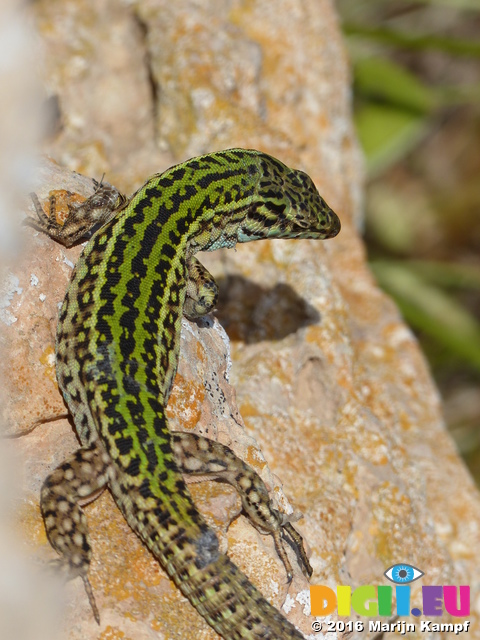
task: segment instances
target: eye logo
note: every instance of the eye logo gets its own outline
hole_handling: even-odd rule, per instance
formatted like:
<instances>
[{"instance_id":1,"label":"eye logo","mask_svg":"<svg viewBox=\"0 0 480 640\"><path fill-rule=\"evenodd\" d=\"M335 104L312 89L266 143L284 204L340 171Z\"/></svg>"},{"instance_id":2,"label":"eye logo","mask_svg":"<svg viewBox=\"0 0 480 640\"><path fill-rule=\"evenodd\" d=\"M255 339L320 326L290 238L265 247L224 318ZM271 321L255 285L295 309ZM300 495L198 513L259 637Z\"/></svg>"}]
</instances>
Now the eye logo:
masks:
<instances>
[{"instance_id":1,"label":"eye logo","mask_svg":"<svg viewBox=\"0 0 480 640\"><path fill-rule=\"evenodd\" d=\"M424 573L411 565L404 563L399 563L392 566L384 572L385 577L395 584L408 584L418 579L424 575Z\"/></svg>"},{"instance_id":2,"label":"eye logo","mask_svg":"<svg viewBox=\"0 0 480 640\"><path fill-rule=\"evenodd\" d=\"M336 591L325 585L310 585L311 616L327 617L337 609L338 617L350 617L352 609L360 616L371 617L391 617L395 608L397 617L441 616L445 613L455 617L465 617L470 615L470 585L455 586L451 585L422 585L420 589L415 590L415 597L422 597L422 607L412 606L411 601L412 588L410 584L425 575L423 571L407 563L396 563L383 572L385 577L395 585L360 585L353 589L347 585L337 585ZM400 631L404 636L406 626L408 632L415 631L415 623L403 623L402 629L388 627L386 622L382 627L370 626L370 631ZM464 629L468 630L469 621L466 621ZM345 624L339 631L343 631L347 628Z\"/></svg>"}]
</instances>

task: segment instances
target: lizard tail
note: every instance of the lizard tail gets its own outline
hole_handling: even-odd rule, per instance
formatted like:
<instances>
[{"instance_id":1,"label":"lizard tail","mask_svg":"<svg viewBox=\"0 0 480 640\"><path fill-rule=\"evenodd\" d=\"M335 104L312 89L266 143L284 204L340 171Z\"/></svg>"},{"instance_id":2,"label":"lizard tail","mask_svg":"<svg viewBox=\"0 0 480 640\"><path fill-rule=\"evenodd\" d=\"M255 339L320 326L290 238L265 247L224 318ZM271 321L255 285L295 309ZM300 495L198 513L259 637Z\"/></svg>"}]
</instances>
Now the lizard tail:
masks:
<instances>
[{"instance_id":1,"label":"lizard tail","mask_svg":"<svg viewBox=\"0 0 480 640\"><path fill-rule=\"evenodd\" d=\"M270 604L230 559L225 554L220 554L217 560L195 574L186 581L179 580L173 576L177 585L198 611L223 638L230 640L254 640L267 639L272 640L303 639L304 637L279 611Z\"/></svg>"},{"instance_id":2,"label":"lizard tail","mask_svg":"<svg viewBox=\"0 0 480 640\"><path fill-rule=\"evenodd\" d=\"M146 544L185 596L217 633L227 640L302 640L304 636L274 607L266 600L260 592L225 554L220 553L217 537L191 502L188 506L190 516L195 521L188 524L172 511L172 503L164 502L160 505L157 501L154 509L155 513L137 509L138 500L132 497L132 489L127 496L124 492L117 493L113 482L112 492L131 527ZM183 479L179 479L179 484L183 483Z\"/></svg>"}]
</instances>

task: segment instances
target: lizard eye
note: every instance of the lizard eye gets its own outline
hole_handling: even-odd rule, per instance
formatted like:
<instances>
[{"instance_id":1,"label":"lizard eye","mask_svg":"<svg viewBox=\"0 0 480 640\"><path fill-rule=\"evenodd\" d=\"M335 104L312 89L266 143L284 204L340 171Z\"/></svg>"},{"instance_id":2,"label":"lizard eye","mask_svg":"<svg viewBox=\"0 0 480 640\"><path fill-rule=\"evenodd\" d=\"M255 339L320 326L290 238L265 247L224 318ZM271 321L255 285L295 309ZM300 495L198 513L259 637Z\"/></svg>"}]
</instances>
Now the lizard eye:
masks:
<instances>
[{"instance_id":1,"label":"lizard eye","mask_svg":"<svg viewBox=\"0 0 480 640\"><path fill-rule=\"evenodd\" d=\"M424 572L406 563L399 563L392 566L384 572L384 575L392 582L396 584L407 584L416 580L424 575Z\"/></svg>"}]
</instances>

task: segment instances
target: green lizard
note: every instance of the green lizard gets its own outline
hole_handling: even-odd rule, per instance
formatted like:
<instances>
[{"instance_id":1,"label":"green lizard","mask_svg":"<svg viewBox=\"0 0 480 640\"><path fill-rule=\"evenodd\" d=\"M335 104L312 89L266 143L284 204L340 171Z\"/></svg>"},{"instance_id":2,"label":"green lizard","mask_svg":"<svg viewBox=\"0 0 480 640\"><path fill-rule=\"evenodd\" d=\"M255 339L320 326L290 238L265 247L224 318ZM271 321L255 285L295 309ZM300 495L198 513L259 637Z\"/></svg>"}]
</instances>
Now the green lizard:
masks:
<instances>
[{"instance_id":1,"label":"green lizard","mask_svg":"<svg viewBox=\"0 0 480 640\"><path fill-rule=\"evenodd\" d=\"M263 238L330 238L340 231L340 220L322 199L308 175L289 168L269 155L253 150L232 149L195 158L151 177L128 201L114 187L98 185L95 194L80 206L72 207L63 227L44 214L37 197L32 194L38 218L29 223L67 246L95 230L76 266L60 312L56 342L57 380L83 446L47 478L41 492L41 508L49 540L61 557L57 562L71 577L82 576L97 622L100 618L87 576L91 555L86 519L79 502L108 486L129 524L158 559L179 588L211 626L224 638L276 639L303 637L258 591L218 547L217 538L193 504L182 474L209 474L232 483L240 493L244 510L258 528L271 533L291 580L291 568L282 544L282 532L288 533L304 565L303 572L312 575L299 533L272 505L262 479L227 447L197 435L168 431L165 409L177 367L182 313L191 320L212 311L217 299L217 283L193 255L200 250L212 250Z\"/></svg>"}]
</instances>

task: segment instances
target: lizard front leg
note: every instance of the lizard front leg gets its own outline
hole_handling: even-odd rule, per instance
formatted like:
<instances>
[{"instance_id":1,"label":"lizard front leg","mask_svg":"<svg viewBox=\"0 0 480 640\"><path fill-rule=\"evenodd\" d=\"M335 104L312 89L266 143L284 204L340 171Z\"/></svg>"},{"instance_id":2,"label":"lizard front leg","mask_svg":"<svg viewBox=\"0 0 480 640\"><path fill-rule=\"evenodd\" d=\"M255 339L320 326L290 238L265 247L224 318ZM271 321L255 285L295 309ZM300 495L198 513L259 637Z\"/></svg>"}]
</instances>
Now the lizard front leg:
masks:
<instances>
[{"instance_id":1,"label":"lizard front leg","mask_svg":"<svg viewBox=\"0 0 480 640\"><path fill-rule=\"evenodd\" d=\"M306 576L310 577L313 571L308 560L304 547L302 537L283 514L273 507L264 482L257 473L237 456L225 445L195 434L173 431L171 435L175 459L182 473L189 475L213 475L216 479L225 481L234 486L241 497L243 509L253 523L258 529L271 534L275 542L277 552L285 567L289 582L292 578L293 572L284 547L282 537L283 529L289 534L295 549L302 563L302 570Z\"/></svg>"},{"instance_id":2,"label":"lizard front leg","mask_svg":"<svg viewBox=\"0 0 480 640\"><path fill-rule=\"evenodd\" d=\"M69 213L63 225L57 222L55 212L56 199L53 194L49 199L49 216L46 215L35 192L30 194L35 208L38 220L29 216L25 221L26 224L45 233L55 240L68 247L80 240L89 238L98 229L114 216L123 207L127 200L115 187L94 181L95 187L94 194L81 203L68 203L68 209Z\"/></svg>"},{"instance_id":3,"label":"lizard front leg","mask_svg":"<svg viewBox=\"0 0 480 640\"><path fill-rule=\"evenodd\" d=\"M207 314L214 309L218 299L218 287L213 277L203 265L193 256L187 262L187 269L188 273L187 278L186 297L184 305L183 314L190 320L198 318Z\"/></svg>"},{"instance_id":4,"label":"lizard front leg","mask_svg":"<svg viewBox=\"0 0 480 640\"><path fill-rule=\"evenodd\" d=\"M100 622L99 613L87 575L92 555L86 517L80 505L93 498L106 487L109 478L110 458L97 441L87 447L80 448L68 459L51 473L44 482L41 492L40 505L49 541L62 558L52 562L56 568L61 570L68 580L81 575L97 623Z\"/></svg>"}]
</instances>

